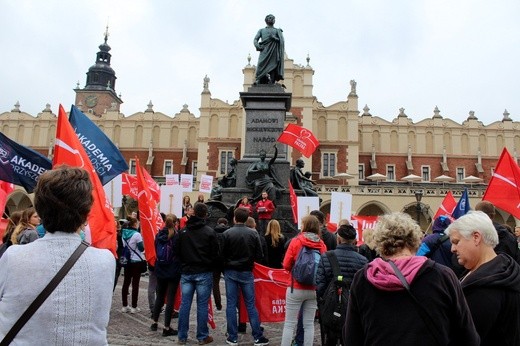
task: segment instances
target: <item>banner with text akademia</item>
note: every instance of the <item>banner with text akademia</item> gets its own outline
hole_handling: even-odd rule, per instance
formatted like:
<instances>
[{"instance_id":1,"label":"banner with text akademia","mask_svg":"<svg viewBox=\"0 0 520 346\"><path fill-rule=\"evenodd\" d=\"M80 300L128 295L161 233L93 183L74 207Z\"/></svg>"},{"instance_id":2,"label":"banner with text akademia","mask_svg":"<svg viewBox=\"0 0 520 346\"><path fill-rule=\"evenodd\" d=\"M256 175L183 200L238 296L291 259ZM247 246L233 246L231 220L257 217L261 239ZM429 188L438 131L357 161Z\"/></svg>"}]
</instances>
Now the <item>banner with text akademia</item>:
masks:
<instances>
[{"instance_id":1,"label":"banner with text akademia","mask_svg":"<svg viewBox=\"0 0 520 346\"><path fill-rule=\"evenodd\" d=\"M263 266L256 262L253 271L255 286L255 303L259 316L261 322L283 322L285 319L285 304L286 290L290 283L290 273L283 269L276 269ZM248 322L247 311L243 299L240 299L240 322Z\"/></svg>"},{"instance_id":2,"label":"banner with text akademia","mask_svg":"<svg viewBox=\"0 0 520 346\"><path fill-rule=\"evenodd\" d=\"M351 218L352 221L356 221L357 224L355 225L358 235L358 243L357 245L364 243L363 236L362 237L363 231L363 230L369 228L373 229L374 228L377 221L378 216L358 216L352 215Z\"/></svg>"}]
</instances>

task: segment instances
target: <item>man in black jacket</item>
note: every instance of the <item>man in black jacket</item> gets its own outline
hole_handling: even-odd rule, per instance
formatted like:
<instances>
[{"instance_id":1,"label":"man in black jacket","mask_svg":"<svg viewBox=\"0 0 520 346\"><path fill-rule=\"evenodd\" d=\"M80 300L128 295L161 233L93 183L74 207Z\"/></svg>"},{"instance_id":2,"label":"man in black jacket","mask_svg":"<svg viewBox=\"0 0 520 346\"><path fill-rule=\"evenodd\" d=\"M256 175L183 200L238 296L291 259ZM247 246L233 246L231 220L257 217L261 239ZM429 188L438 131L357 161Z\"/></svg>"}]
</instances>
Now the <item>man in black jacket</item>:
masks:
<instances>
[{"instance_id":1,"label":"man in black jacket","mask_svg":"<svg viewBox=\"0 0 520 346\"><path fill-rule=\"evenodd\" d=\"M237 345L237 311L239 290L242 292L254 338L254 346L268 345L269 340L264 337L260 324L258 312L255 306L255 299L254 278L252 273L254 262L263 258L263 255L258 232L246 226L245 223L249 216L249 210L242 208L237 208L234 212L234 221L235 225L223 233L223 247L222 252L224 260L224 267L227 303L226 312L228 338L226 342L231 345Z\"/></svg>"},{"instance_id":2,"label":"man in black jacket","mask_svg":"<svg viewBox=\"0 0 520 346\"><path fill-rule=\"evenodd\" d=\"M337 247L333 251L339 263L340 270L344 280L350 284L356 272L364 266L368 262L366 258L358 253L355 245L357 241L356 238L356 231L352 225L341 225L337 231ZM329 284L333 279L333 271L332 266L326 254L322 254L318 268L316 280L317 284L317 293L318 303L322 298ZM336 345L338 340L342 336L334 334L330 331L322 330L325 334L324 345ZM342 341L340 344L343 345Z\"/></svg>"},{"instance_id":3,"label":"man in black jacket","mask_svg":"<svg viewBox=\"0 0 520 346\"><path fill-rule=\"evenodd\" d=\"M197 292L197 338L200 345L207 344L213 341L213 337L209 336L208 325L208 303L212 289L212 282L214 266L218 256L218 244L216 232L210 227L205 224L208 210L204 203L196 203L194 207L194 215L189 218L185 229L180 232L178 243L179 251L179 257L181 264L181 282L182 296L179 314L178 327L178 344L186 344L188 335L189 325L189 316L194 293Z\"/></svg>"}]
</instances>

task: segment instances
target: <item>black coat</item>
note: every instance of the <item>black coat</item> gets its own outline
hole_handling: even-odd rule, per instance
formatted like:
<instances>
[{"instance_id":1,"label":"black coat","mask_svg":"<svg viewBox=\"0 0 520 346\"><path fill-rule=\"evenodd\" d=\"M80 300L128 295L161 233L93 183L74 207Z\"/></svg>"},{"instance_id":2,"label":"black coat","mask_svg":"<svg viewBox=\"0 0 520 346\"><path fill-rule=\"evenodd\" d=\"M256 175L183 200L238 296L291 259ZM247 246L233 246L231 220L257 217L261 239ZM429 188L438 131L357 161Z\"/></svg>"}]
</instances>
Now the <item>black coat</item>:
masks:
<instances>
[{"instance_id":1,"label":"black coat","mask_svg":"<svg viewBox=\"0 0 520 346\"><path fill-rule=\"evenodd\" d=\"M179 257L181 264L181 268L182 274L195 274L209 272L213 272L217 262L219 247L216 232L210 227L206 225L204 219L194 216L188 219L186 227L180 231L179 242Z\"/></svg>"},{"instance_id":2,"label":"black coat","mask_svg":"<svg viewBox=\"0 0 520 346\"><path fill-rule=\"evenodd\" d=\"M366 258L358 253L353 245L342 244L338 244L335 250L333 251L337 258L340 266L341 274L348 282L352 281L356 272L360 269L368 262ZM322 254L318 268L316 279L317 285L317 294L318 298L322 297L326 289L333 277L333 272L331 264L326 254Z\"/></svg>"},{"instance_id":3,"label":"black coat","mask_svg":"<svg viewBox=\"0 0 520 346\"><path fill-rule=\"evenodd\" d=\"M230 269L240 271L252 271L255 262L263 259L263 253L259 235L257 231L248 227L243 224L237 224L233 227L232 227L223 233L223 243L222 256L224 259L224 269Z\"/></svg>"}]
</instances>

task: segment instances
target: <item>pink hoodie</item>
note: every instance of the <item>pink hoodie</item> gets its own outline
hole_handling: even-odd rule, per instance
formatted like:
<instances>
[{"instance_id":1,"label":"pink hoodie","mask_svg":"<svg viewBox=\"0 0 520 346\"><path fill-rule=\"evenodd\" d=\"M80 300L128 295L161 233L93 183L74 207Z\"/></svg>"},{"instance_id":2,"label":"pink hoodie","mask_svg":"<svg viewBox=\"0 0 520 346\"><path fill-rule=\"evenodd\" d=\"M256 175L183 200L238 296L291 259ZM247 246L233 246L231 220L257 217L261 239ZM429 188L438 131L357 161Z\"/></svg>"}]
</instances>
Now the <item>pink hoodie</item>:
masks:
<instances>
[{"instance_id":1,"label":"pink hoodie","mask_svg":"<svg viewBox=\"0 0 520 346\"><path fill-rule=\"evenodd\" d=\"M386 291L396 291L405 289L403 285L388 262L380 258L376 258L375 260L369 263L366 274L369 282L379 289ZM408 283L411 284L420 269L427 260L427 258L423 256L412 256L407 258L397 259L393 261L402 273Z\"/></svg>"}]
</instances>

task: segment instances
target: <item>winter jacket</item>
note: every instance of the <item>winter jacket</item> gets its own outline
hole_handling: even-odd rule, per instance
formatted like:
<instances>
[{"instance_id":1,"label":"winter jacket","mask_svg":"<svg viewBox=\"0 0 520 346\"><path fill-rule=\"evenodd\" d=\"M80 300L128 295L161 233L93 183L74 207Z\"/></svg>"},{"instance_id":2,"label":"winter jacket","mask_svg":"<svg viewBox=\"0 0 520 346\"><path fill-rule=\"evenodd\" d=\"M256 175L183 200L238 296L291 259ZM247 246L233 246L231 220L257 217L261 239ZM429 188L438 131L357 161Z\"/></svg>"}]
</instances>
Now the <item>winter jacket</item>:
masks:
<instances>
[{"instance_id":1,"label":"winter jacket","mask_svg":"<svg viewBox=\"0 0 520 346\"><path fill-rule=\"evenodd\" d=\"M271 219L273 214L275 210L275 207L272 201L268 199L264 200L259 200L256 205L256 209L258 214L258 219L267 219L267 220ZM260 211L260 208L266 208L266 211Z\"/></svg>"},{"instance_id":2,"label":"winter jacket","mask_svg":"<svg viewBox=\"0 0 520 346\"><path fill-rule=\"evenodd\" d=\"M172 252L172 261L169 263L163 263L156 261L154 269L155 275L160 279L167 279L172 280L180 277L181 265L178 254L179 248L178 249L179 232L176 232L172 237L168 239L169 230L166 227L157 233L155 240L155 246L156 246L168 243L170 244L170 248Z\"/></svg>"},{"instance_id":3,"label":"winter jacket","mask_svg":"<svg viewBox=\"0 0 520 346\"><path fill-rule=\"evenodd\" d=\"M337 245L337 241L335 233L331 233L326 227L327 226L322 226L321 229L321 236L323 241L326 246L327 251L336 249Z\"/></svg>"},{"instance_id":4,"label":"winter jacket","mask_svg":"<svg viewBox=\"0 0 520 346\"><path fill-rule=\"evenodd\" d=\"M477 330L482 340L482 345L520 345L520 266L508 255L500 254L492 260L483 264L463 279L461 284Z\"/></svg>"},{"instance_id":5,"label":"winter jacket","mask_svg":"<svg viewBox=\"0 0 520 346\"><path fill-rule=\"evenodd\" d=\"M436 323L434 327L421 314L419 308L405 289L388 262L378 258L368 264L355 274L351 287L345 327L343 331L345 345L479 345L480 339L477 333L461 287L453 271L422 256L412 256L394 261L405 277L413 294ZM437 333L437 338L432 335Z\"/></svg>"},{"instance_id":6,"label":"winter jacket","mask_svg":"<svg viewBox=\"0 0 520 346\"><path fill-rule=\"evenodd\" d=\"M182 274L195 274L209 272L213 272L218 255L218 244L216 232L210 227L205 224L205 220L196 216L191 216L188 220L185 228L180 231L178 243L179 247L179 257L181 264L181 270Z\"/></svg>"},{"instance_id":7,"label":"winter jacket","mask_svg":"<svg viewBox=\"0 0 520 346\"><path fill-rule=\"evenodd\" d=\"M334 251L332 249L338 260L341 273L344 279L350 282L352 281L356 272L364 266L368 262L366 258L357 252L355 246L346 244L339 244ZM318 268L316 281L317 283L317 295L320 299L324 294L327 287L333 278L333 273L332 266L326 254L322 254Z\"/></svg>"},{"instance_id":8,"label":"winter jacket","mask_svg":"<svg viewBox=\"0 0 520 346\"><path fill-rule=\"evenodd\" d=\"M444 237L444 233L439 233L437 232L430 235L426 236L423 240L419 249L416 254L418 256L427 256L434 261L438 263L452 268L452 260L453 254L451 251L451 243L448 237L438 245L437 244L440 238Z\"/></svg>"},{"instance_id":9,"label":"winter jacket","mask_svg":"<svg viewBox=\"0 0 520 346\"><path fill-rule=\"evenodd\" d=\"M283 268L291 273L291 271L297 259L301 249L305 246L317 250L322 254L326 251L326 247L324 243L317 234L309 232L302 232L295 237L291 240L287 249L283 262ZM316 285L305 285L301 284L295 280L291 280L293 283L293 287L297 289L312 290L316 289Z\"/></svg>"},{"instance_id":10,"label":"winter jacket","mask_svg":"<svg viewBox=\"0 0 520 346\"><path fill-rule=\"evenodd\" d=\"M373 260L378 257L378 255L375 249L371 249L367 244L364 244L360 245L358 250L359 254L363 255L368 261L369 262L371 262Z\"/></svg>"},{"instance_id":11,"label":"winter jacket","mask_svg":"<svg viewBox=\"0 0 520 346\"><path fill-rule=\"evenodd\" d=\"M272 246L272 240L271 235L264 236L267 248L267 266L271 268L275 268L280 269L282 268L282 262L284 257L285 251L284 245L286 241L286 237L282 235L279 240L277 246Z\"/></svg>"},{"instance_id":12,"label":"winter jacket","mask_svg":"<svg viewBox=\"0 0 520 346\"><path fill-rule=\"evenodd\" d=\"M222 253L224 260L224 270L229 269L239 271L252 271L254 266L254 262L263 259L263 254L259 236L257 231L242 224L234 224L236 225L223 233L223 249Z\"/></svg>"},{"instance_id":13,"label":"winter jacket","mask_svg":"<svg viewBox=\"0 0 520 346\"><path fill-rule=\"evenodd\" d=\"M506 254L512 257L516 262L520 264L520 250L518 247L518 243L515 236L510 232L502 225L496 222L493 222L499 238L499 243L494 249L497 254L502 253Z\"/></svg>"}]
</instances>

